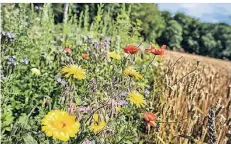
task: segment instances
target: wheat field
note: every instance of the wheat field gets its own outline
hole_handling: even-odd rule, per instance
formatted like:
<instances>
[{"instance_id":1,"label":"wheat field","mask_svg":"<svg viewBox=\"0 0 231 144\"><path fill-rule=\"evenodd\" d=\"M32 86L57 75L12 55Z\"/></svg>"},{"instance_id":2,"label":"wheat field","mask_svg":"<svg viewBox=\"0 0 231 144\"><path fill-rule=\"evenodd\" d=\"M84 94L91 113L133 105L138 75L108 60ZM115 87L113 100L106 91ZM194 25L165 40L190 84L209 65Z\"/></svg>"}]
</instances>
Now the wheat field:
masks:
<instances>
[{"instance_id":1,"label":"wheat field","mask_svg":"<svg viewBox=\"0 0 231 144\"><path fill-rule=\"evenodd\" d=\"M164 76L163 82L164 84L164 99L160 106L159 105L162 120L168 121L160 125L160 130L161 136L165 141L165 143L180 143L178 144L196 143L223 144L230 143L231 117L231 95L230 91L231 87L231 62L209 58L201 56L169 51L167 51L164 60L164 67L162 75ZM214 115L210 114L214 111ZM215 110L209 112L210 110Z\"/></svg>"}]
</instances>

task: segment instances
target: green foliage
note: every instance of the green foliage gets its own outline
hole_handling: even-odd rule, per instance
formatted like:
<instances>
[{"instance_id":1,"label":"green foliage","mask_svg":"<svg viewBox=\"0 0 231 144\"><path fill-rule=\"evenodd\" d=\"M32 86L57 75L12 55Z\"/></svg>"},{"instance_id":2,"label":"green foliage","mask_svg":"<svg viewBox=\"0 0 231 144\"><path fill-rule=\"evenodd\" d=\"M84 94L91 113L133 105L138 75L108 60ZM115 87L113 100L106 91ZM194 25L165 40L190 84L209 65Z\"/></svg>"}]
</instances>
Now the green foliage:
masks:
<instances>
[{"instance_id":1,"label":"green foliage","mask_svg":"<svg viewBox=\"0 0 231 144\"><path fill-rule=\"evenodd\" d=\"M142 21L143 22L141 26L141 34L144 36L145 40L150 41L154 40L160 36L165 27L165 23L164 19L161 15L161 12L159 11L157 6L153 4L130 4L132 5L131 18L135 20L136 19L138 19Z\"/></svg>"},{"instance_id":2,"label":"green foliage","mask_svg":"<svg viewBox=\"0 0 231 144\"><path fill-rule=\"evenodd\" d=\"M180 48L182 40L183 40L182 35L182 28L180 24L176 21L174 20L170 20L167 24L167 26L165 30L163 32L160 38L157 39L157 42L164 44L167 44L169 47L174 48Z\"/></svg>"},{"instance_id":3,"label":"green foliage","mask_svg":"<svg viewBox=\"0 0 231 144\"><path fill-rule=\"evenodd\" d=\"M164 29L162 35L158 38L155 40L160 44L167 44L171 49L180 50L177 48L183 48L183 50L187 52L219 58L230 59L230 48L231 28L229 25L220 23L221 24L216 24L202 23L198 20L190 17L182 13L178 13L173 16L168 12L164 11L163 11L161 16L165 17L165 21L167 24L167 28ZM177 21L173 23L172 20ZM178 24L175 23L177 22Z\"/></svg>"},{"instance_id":4,"label":"green foliage","mask_svg":"<svg viewBox=\"0 0 231 144\"><path fill-rule=\"evenodd\" d=\"M55 18L62 13L51 4L45 4L36 8L31 4L3 4L3 9L4 13L2 18L3 24L3 28L1 46L1 86L2 128L1 139L3 143L24 143L28 144L35 143L59 143L61 142L46 136L41 129L41 119L50 111L56 109L61 109L67 111L72 102L78 107L83 106L91 106L92 110L96 110L105 117L108 129L104 130L103 134L96 135L89 131L92 113L81 114L79 118L81 125L81 131L67 143L81 143L86 139L93 139L98 143L129 143L138 142L143 138L139 136L142 126L144 125L141 114L146 111L154 111L154 107L141 108L137 108L130 103L124 106L121 112L117 112L118 105L113 105L112 101L125 100L125 96L121 96L122 91L126 93L134 90L139 91L143 96L145 88L149 85L149 81L160 72L156 68L149 70L150 56L146 56L141 58L141 54L124 56L122 48L129 44L139 44L144 41L140 33L141 29L142 21L138 19L133 20L129 17L132 12L131 6L122 5L121 7L108 7L102 4L97 5L97 13L92 17L91 5L84 5L85 9L76 15L76 7L71 4L57 5L64 10L61 23ZM65 78L61 72L61 68L69 64L76 64L87 70L87 75L86 79L82 81L74 80L73 77ZM142 75L146 74L144 82L123 75L123 69L131 65L135 66L136 70ZM109 51L115 51L122 57L121 60L116 60L106 56ZM41 75L34 75L31 71L32 68L36 68L41 71ZM86 60L81 57L83 53L89 54L89 59ZM63 50L68 47L72 50L71 55ZM114 15L113 9L117 9L118 13ZM6 34L17 35L13 38ZM57 77L61 79L63 83L58 81ZM112 15L117 16L114 20ZM147 98L152 99L154 95ZM108 104L101 108L103 104Z\"/></svg>"}]
</instances>

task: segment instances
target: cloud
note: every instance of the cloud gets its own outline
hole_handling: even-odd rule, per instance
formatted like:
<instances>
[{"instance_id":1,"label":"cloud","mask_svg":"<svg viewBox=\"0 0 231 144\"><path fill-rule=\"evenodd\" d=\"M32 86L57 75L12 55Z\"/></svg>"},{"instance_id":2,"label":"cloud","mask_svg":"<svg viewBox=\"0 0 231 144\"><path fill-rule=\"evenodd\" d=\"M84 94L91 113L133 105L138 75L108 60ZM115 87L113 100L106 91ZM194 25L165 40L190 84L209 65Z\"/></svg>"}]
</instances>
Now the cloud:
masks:
<instances>
[{"instance_id":1,"label":"cloud","mask_svg":"<svg viewBox=\"0 0 231 144\"><path fill-rule=\"evenodd\" d=\"M181 4L179 3L175 4L171 4L160 3L158 6L160 10L165 10L169 11L174 14L178 12L182 12L186 14L195 18L199 18L201 21L206 22L210 22L214 23L219 22L225 22L229 24L231 24L231 4L206 4L202 3L194 4Z\"/></svg>"}]
</instances>

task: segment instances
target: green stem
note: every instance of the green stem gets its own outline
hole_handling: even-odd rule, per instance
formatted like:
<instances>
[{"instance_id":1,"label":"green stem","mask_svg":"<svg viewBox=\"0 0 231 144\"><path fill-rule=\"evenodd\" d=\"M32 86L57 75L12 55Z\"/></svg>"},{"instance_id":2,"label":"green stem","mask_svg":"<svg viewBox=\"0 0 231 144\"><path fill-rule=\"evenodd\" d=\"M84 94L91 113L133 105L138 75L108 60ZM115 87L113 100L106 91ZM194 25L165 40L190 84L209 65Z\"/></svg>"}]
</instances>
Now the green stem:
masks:
<instances>
[{"instance_id":1,"label":"green stem","mask_svg":"<svg viewBox=\"0 0 231 144\"><path fill-rule=\"evenodd\" d=\"M155 54L152 60L147 66L145 73L145 76L147 72L149 68L149 67L153 62L155 59L156 55Z\"/></svg>"}]
</instances>

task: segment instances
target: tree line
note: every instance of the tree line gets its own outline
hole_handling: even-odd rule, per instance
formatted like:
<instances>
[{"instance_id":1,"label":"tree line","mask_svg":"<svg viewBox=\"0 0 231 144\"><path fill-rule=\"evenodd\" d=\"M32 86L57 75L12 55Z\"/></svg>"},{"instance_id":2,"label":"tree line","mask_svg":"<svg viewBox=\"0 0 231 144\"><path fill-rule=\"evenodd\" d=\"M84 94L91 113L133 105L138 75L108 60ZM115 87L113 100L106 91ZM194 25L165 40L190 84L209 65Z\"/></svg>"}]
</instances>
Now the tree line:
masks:
<instances>
[{"instance_id":1,"label":"tree line","mask_svg":"<svg viewBox=\"0 0 231 144\"><path fill-rule=\"evenodd\" d=\"M197 19L189 16L183 13L177 13L174 15L167 11L160 11L157 4L124 4L129 9L129 13L130 21L134 22L138 20L142 21L141 27L139 31L142 36L146 42L154 41L160 45L164 44L168 45L169 49L177 51L182 51L216 58L225 59L231 60L231 26L225 23L204 23ZM98 4L82 4L72 4L73 12L75 14L79 17L83 11L88 10L89 14L89 23L93 22L98 10ZM112 4L104 4L103 9L105 14L109 14L111 18L116 19L116 18L123 6L123 4L116 3ZM64 4L53 4L55 22L59 23L63 22L63 18ZM34 4L38 6L43 4Z\"/></svg>"}]
</instances>

